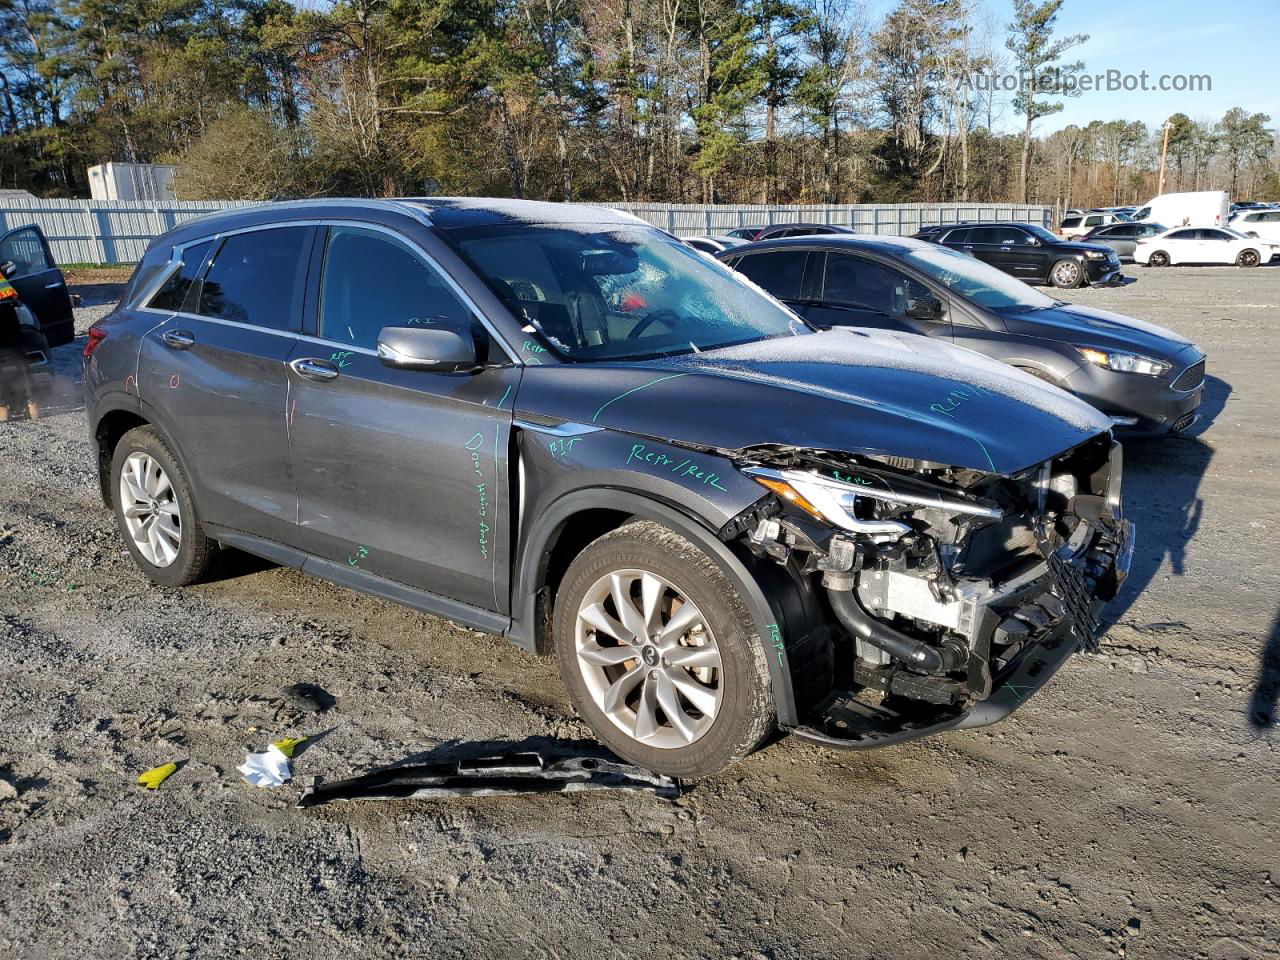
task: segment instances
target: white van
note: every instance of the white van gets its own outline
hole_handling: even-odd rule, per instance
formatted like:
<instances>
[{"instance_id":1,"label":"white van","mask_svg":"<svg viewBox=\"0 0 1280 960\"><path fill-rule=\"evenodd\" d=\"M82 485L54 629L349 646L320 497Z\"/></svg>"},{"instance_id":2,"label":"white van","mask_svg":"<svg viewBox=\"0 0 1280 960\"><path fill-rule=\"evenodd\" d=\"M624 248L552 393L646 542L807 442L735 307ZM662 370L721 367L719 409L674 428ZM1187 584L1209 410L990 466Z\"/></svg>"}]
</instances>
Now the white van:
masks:
<instances>
[{"instance_id":1,"label":"white van","mask_svg":"<svg viewBox=\"0 0 1280 960\"><path fill-rule=\"evenodd\" d=\"M1134 220L1157 222L1171 228L1186 226L1202 226L1225 227L1228 223L1230 203L1226 191L1201 191L1163 194L1152 199L1132 216Z\"/></svg>"}]
</instances>

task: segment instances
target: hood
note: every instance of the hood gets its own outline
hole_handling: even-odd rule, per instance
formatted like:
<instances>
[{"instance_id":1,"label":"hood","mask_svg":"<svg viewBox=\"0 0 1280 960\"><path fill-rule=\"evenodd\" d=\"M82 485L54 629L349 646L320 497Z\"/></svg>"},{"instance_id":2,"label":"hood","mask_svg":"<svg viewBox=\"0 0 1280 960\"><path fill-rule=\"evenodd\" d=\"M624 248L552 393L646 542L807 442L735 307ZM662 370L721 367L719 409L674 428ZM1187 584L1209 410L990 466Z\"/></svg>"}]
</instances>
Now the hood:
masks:
<instances>
[{"instance_id":1,"label":"hood","mask_svg":"<svg viewBox=\"0 0 1280 960\"><path fill-rule=\"evenodd\" d=\"M1191 341L1172 331L1154 324L1099 309L1073 304L1063 304L1059 306L1001 315L1010 333L1061 341L1074 345L1138 353L1157 359L1171 360L1192 345Z\"/></svg>"},{"instance_id":2,"label":"hood","mask_svg":"<svg viewBox=\"0 0 1280 960\"><path fill-rule=\"evenodd\" d=\"M1004 474L1015 473L1073 447L1110 428L1109 419L1066 392L971 351L917 335L839 328L831 331L783 338L672 358L621 364L571 364L525 368L518 400L520 414L546 416L699 446L734 450L766 444L907 458Z\"/></svg>"},{"instance_id":3,"label":"hood","mask_svg":"<svg viewBox=\"0 0 1280 960\"><path fill-rule=\"evenodd\" d=\"M1082 240L1080 241L1062 241L1053 245L1052 249L1056 251L1064 251L1083 254L1087 252L1099 252L1110 255L1115 252L1110 246L1096 241Z\"/></svg>"}]
</instances>

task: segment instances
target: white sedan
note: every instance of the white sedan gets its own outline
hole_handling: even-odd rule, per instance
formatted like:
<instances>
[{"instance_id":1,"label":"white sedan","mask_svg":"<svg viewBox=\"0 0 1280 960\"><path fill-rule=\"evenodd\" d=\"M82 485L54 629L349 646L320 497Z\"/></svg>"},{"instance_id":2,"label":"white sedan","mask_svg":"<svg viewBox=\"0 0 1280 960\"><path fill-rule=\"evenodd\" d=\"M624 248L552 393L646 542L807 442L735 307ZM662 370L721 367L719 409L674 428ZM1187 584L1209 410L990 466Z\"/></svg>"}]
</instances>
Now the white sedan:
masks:
<instances>
[{"instance_id":1,"label":"white sedan","mask_svg":"<svg viewBox=\"0 0 1280 960\"><path fill-rule=\"evenodd\" d=\"M1136 263L1157 267L1175 264L1234 264L1244 267L1254 267L1267 262L1280 253L1280 245L1243 234L1231 229L1211 227L1179 227L1149 238L1138 239L1133 255Z\"/></svg>"}]
</instances>

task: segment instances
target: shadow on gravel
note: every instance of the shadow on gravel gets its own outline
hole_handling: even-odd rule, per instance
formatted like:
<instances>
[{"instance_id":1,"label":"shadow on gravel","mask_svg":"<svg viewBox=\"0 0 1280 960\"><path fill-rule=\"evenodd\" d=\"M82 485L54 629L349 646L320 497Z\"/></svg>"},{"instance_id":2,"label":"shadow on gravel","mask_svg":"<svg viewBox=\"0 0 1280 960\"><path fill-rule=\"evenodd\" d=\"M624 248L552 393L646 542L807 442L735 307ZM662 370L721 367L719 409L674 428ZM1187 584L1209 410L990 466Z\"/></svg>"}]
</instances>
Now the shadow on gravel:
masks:
<instances>
[{"instance_id":1,"label":"shadow on gravel","mask_svg":"<svg viewBox=\"0 0 1280 960\"><path fill-rule=\"evenodd\" d=\"M1278 613L1268 638L1262 649L1258 678L1250 703L1248 716L1250 724L1259 729L1266 729L1277 725L1276 709L1280 698L1280 613Z\"/></svg>"},{"instance_id":2,"label":"shadow on gravel","mask_svg":"<svg viewBox=\"0 0 1280 960\"><path fill-rule=\"evenodd\" d=\"M1126 444L1124 452L1124 513L1137 527L1137 538L1130 574L1119 596L1109 606L1105 616L1109 625L1118 622L1155 577L1167 559L1173 576L1185 575L1185 546L1198 532L1203 512L1203 499L1199 494L1200 484L1214 453L1213 448L1199 439L1222 411L1231 392L1231 386L1220 378L1209 376L1206 380L1200 423L1188 434L1173 438Z\"/></svg>"}]
</instances>

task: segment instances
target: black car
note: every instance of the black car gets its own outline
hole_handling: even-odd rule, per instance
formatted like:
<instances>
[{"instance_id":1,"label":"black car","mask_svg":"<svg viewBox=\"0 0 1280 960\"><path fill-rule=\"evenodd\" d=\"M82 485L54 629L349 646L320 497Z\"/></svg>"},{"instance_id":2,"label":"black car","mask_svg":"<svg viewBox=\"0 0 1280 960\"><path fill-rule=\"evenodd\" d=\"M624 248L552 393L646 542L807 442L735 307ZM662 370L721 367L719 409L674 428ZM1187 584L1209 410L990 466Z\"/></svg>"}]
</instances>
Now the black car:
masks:
<instances>
[{"instance_id":1,"label":"black car","mask_svg":"<svg viewBox=\"0 0 1280 960\"><path fill-rule=\"evenodd\" d=\"M839 225L796 222L775 224L761 228L752 239L757 240L776 239L785 237L798 236L839 234L852 234L856 232L851 227Z\"/></svg>"},{"instance_id":2,"label":"black car","mask_svg":"<svg viewBox=\"0 0 1280 960\"><path fill-rule=\"evenodd\" d=\"M1100 285L1121 280L1119 258L1109 247L1064 240L1041 226L1018 222L944 225L923 228L914 237L968 254L1020 279L1035 283L1048 283L1061 288L1074 288L1087 284Z\"/></svg>"},{"instance_id":3,"label":"black car","mask_svg":"<svg viewBox=\"0 0 1280 960\"><path fill-rule=\"evenodd\" d=\"M1165 232L1168 228L1160 224L1149 222L1131 222L1107 225L1096 228L1082 238L1086 243L1110 247L1122 261L1126 259L1131 261L1139 239L1146 239Z\"/></svg>"},{"instance_id":4,"label":"black car","mask_svg":"<svg viewBox=\"0 0 1280 960\"><path fill-rule=\"evenodd\" d=\"M49 243L40 228L33 224L12 229L0 236L0 269L17 292L23 305L30 310L49 345L54 347L71 342L74 337L74 323L71 298L62 273L54 259Z\"/></svg>"},{"instance_id":5,"label":"black car","mask_svg":"<svg viewBox=\"0 0 1280 960\"><path fill-rule=\"evenodd\" d=\"M1133 539L1121 512L1121 459L1106 417L1072 396L966 349L882 331L819 331L728 268L644 222L608 209L520 201L434 198L420 201L331 200L246 207L186 222L152 242L113 313L90 329L85 349L86 410L103 494L136 565L153 581L174 588L203 577L216 546L240 548L325 579L505 636L531 653L555 655L571 702L603 743L628 760L676 777L704 776L738 760L781 729L836 748L862 749L1001 720L1041 688L1076 649L1096 643L1100 607L1126 576Z\"/></svg>"},{"instance_id":6,"label":"black car","mask_svg":"<svg viewBox=\"0 0 1280 960\"><path fill-rule=\"evenodd\" d=\"M1113 313L1056 300L969 256L918 240L887 237L826 237L783 240L742 246L718 256L819 327L870 327L918 334L958 344L1020 369L1076 394L1110 416L1118 434L1133 437L1155 437L1187 429L1197 420L1206 358L1190 341L1167 329Z\"/></svg>"}]
</instances>

